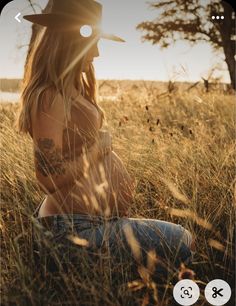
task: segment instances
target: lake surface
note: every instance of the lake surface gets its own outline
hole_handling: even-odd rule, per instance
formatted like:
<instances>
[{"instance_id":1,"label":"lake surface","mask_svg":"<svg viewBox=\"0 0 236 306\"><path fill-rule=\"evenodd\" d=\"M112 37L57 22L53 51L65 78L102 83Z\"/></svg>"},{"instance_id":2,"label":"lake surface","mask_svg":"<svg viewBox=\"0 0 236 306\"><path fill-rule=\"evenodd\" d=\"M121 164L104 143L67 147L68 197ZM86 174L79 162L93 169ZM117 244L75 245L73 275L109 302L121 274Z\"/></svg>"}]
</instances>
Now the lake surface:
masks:
<instances>
[{"instance_id":1,"label":"lake surface","mask_svg":"<svg viewBox=\"0 0 236 306\"><path fill-rule=\"evenodd\" d=\"M20 93L16 92L4 92L0 91L0 103L5 103L9 102L14 103L19 102L20 98Z\"/></svg>"}]
</instances>

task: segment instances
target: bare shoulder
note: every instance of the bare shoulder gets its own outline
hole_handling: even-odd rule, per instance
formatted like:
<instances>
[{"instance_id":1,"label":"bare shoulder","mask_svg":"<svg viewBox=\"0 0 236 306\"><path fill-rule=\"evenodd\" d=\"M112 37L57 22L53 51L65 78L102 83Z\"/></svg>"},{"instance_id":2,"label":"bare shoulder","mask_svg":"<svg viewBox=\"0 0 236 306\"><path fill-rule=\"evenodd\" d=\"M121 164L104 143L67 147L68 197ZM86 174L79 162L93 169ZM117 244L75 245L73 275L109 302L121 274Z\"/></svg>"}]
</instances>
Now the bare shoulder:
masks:
<instances>
[{"instance_id":1,"label":"bare shoulder","mask_svg":"<svg viewBox=\"0 0 236 306\"><path fill-rule=\"evenodd\" d=\"M56 91L49 88L44 90L40 96L39 104L37 108L34 104L31 111L31 118L33 133L34 135L40 133L44 131L48 133L55 129L57 130L62 128L64 123L64 105L62 96Z\"/></svg>"},{"instance_id":2,"label":"bare shoulder","mask_svg":"<svg viewBox=\"0 0 236 306\"><path fill-rule=\"evenodd\" d=\"M34 119L36 119L44 115L49 114L54 117L61 117L62 119L64 112L64 106L63 99L60 93L54 89L52 88L47 88L41 93L39 98L38 105L32 105L32 115L38 117Z\"/></svg>"},{"instance_id":3,"label":"bare shoulder","mask_svg":"<svg viewBox=\"0 0 236 306\"><path fill-rule=\"evenodd\" d=\"M63 99L61 95L58 91L51 87L46 89L41 93L39 103L39 111L43 112L47 112L47 113L52 112L59 111L57 110L63 111L64 107L63 106Z\"/></svg>"}]
</instances>

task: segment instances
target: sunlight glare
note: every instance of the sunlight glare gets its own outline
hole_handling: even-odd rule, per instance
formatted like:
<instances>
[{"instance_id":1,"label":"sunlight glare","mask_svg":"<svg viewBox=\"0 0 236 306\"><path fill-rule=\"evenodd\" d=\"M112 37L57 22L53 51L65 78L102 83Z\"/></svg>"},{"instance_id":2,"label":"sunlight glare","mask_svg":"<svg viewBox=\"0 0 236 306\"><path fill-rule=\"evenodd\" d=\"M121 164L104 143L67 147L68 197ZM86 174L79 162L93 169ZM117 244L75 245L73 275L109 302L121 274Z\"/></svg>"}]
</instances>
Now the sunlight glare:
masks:
<instances>
[{"instance_id":1,"label":"sunlight glare","mask_svg":"<svg viewBox=\"0 0 236 306\"><path fill-rule=\"evenodd\" d=\"M80 34L84 37L90 37L92 34L92 27L89 25L83 25L80 29Z\"/></svg>"}]
</instances>

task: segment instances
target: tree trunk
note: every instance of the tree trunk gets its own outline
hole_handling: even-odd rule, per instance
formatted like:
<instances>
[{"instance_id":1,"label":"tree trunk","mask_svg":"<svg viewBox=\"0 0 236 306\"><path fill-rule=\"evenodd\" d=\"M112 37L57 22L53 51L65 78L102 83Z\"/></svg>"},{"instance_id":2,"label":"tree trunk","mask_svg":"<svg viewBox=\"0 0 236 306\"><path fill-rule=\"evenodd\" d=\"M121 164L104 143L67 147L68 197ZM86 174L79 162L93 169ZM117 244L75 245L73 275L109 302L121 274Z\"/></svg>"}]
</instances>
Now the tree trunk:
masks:
<instances>
[{"instance_id":1,"label":"tree trunk","mask_svg":"<svg viewBox=\"0 0 236 306\"><path fill-rule=\"evenodd\" d=\"M24 66L24 78L25 80L25 76L26 68L33 45L39 31L41 30L42 26L41 26L37 24L32 24L32 32L28 48L28 50ZM49 0L46 6L42 11L42 13L45 13L49 11L52 5L53 0Z\"/></svg>"},{"instance_id":2,"label":"tree trunk","mask_svg":"<svg viewBox=\"0 0 236 306\"><path fill-rule=\"evenodd\" d=\"M235 35L235 19L232 18L233 10L233 9L227 2L223 1L221 3L224 9L224 19L221 21L219 29L221 34L222 44L223 49L224 51L226 64L227 64L231 81L231 85L234 90L236 89L235 64L235 41L231 39L231 36Z\"/></svg>"}]
</instances>

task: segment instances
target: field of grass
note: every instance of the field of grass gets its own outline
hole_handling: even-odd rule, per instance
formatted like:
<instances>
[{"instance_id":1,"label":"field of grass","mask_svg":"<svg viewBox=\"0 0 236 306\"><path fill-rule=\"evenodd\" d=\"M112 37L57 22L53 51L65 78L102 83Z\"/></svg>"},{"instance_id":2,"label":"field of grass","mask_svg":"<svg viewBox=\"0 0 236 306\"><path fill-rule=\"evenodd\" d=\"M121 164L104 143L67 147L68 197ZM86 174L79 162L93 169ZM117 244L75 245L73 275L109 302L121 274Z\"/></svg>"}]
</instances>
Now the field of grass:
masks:
<instances>
[{"instance_id":1,"label":"field of grass","mask_svg":"<svg viewBox=\"0 0 236 306\"><path fill-rule=\"evenodd\" d=\"M206 283L213 279L220 278L226 280L234 289L234 246L235 202L236 196L235 189L235 102L234 95L215 91L207 93L195 88L189 92L181 89L168 93L159 88L145 83L112 90L107 83L100 89L106 91L107 97L100 101L100 105L105 111L108 123L107 127L112 133L114 150L124 162L128 170L137 180L135 199L130 208L130 217L152 218L178 223L192 232L196 240L196 254L192 264L187 267L195 272L195 279L201 289L201 297L195 305L208 305L204 298L204 290ZM178 270L171 274L165 287L156 292L156 285L139 272L136 284L128 280L128 269L111 264L106 256L91 267L81 252L81 269L78 274L72 270L68 273L61 272L57 275L39 273L40 268L34 263L32 234L33 226L31 215L43 196L36 182L33 163L32 146L30 138L17 133L13 126L17 105L4 103L0 110L1 134L1 299L1 305L141 305L175 305L172 296L172 287L178 279ZM121 276L118 281L113 275L118 271ZM227 305L233 305L233 293L231 300Z\"/></svg>"}]
</instances>

